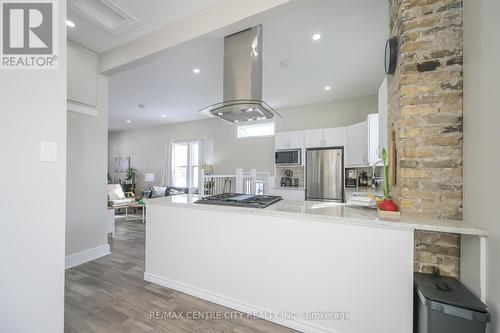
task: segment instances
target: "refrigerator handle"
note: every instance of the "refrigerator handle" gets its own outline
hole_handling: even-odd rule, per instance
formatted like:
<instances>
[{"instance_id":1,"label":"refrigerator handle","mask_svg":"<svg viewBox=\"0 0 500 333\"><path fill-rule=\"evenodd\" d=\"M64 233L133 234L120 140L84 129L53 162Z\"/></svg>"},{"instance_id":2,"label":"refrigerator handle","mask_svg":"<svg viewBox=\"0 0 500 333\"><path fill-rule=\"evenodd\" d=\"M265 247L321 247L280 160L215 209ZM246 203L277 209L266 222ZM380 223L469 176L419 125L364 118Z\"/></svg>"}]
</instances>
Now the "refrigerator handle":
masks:
<instances>
[{"instance_id":1,"label":"refrigerator handle","mask_svg":"<svg viewBox=\"0 0 500 333\"><path fill-rule=\"evenodd\" d=\"M337 183L339 187L339 196L337 197L340 197L342 202L344 202L343 193L343 189L344 185L342 180L344 171L342 167L342 153L338 153L337 156L337 167L339 171L337 171Z\"/></svg>"}]
</instances>

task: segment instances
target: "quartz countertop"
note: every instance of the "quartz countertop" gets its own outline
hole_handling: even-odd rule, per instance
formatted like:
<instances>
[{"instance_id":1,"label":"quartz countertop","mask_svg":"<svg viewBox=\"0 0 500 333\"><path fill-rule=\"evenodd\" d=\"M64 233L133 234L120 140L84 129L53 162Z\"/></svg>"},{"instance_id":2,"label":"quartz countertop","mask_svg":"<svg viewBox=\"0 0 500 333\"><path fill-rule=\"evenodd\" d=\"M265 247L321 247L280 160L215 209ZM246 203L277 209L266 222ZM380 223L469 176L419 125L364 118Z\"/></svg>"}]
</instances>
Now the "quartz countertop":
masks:
<instances>
[{"instance_id":1,"label":"quartz countertop","mask_svg":"<svg viewBox=\"0 0 500 333\"><path fill-rule=\"evenodd\" d=\"M283 200L268 207L263 209L232 206L208 205L197 204L194 202L200 198L196 195L178 195L174 196L150 199L146 200L146 206L170 206L184 208L238 213L284 217L294 219L335 223L343 223L355 225L410 230L421 230L480 236L487 236L487 231L477 227L464 221L431 219L403 217L399 220L392 220L379 217L376 210L362 207L351 207L341 203L313 201L305 201Z\"/></svg>"}]
</instances>

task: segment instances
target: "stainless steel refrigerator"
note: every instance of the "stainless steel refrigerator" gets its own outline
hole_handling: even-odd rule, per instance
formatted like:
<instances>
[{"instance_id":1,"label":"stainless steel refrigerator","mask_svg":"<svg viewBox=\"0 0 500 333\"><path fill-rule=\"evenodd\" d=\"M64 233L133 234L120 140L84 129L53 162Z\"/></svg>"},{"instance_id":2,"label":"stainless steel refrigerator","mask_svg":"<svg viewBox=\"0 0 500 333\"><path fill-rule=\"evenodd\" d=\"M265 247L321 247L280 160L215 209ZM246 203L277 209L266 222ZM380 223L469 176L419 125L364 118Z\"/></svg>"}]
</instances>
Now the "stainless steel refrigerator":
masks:
<instances>
[{"instance_id":1,"label":"stainless steel refrigerator","mask_svg":"<svg viewBox=\"0 0 500 333\"><path fill-rule=\"evenodd\" d=\"M314 148L306 150L306 200L319 200L343 202L344 193L343 188L343 148Z\"/></svg>"}]
</instances>

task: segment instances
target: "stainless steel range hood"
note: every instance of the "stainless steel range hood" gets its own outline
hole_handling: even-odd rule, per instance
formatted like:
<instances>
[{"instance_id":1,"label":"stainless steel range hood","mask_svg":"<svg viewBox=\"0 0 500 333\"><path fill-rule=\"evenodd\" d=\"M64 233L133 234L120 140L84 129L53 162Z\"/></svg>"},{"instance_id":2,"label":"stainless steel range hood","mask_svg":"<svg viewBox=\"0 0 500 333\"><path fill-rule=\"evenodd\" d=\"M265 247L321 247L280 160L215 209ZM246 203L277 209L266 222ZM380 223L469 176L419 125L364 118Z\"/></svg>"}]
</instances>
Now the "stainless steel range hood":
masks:
<instances>
[{"instance_id":1,"label":"stainless steel range hood","mask_svg":"<svg viewBox=\"0 0 500 333\"><path fill-rule=\"evenodd\" d=\"M212 105L200 111L212 117L217 117L232 123L260 120L272 119L280 115L262 100L262 24L248 29L225 37L224 40L224 53L223 102Z\"/></svg>"}]
</instances>

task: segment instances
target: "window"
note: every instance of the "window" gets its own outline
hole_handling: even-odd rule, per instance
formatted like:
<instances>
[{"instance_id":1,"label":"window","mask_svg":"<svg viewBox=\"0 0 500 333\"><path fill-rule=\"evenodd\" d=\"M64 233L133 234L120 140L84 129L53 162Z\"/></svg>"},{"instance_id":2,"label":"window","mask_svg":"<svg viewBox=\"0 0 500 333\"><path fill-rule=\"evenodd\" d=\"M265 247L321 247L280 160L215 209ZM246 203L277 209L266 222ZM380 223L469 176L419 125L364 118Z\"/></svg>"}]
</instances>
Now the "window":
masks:
<instances>
[{"instance_id":1,"label":"window","mask_svg":"<svg viewBox=\"0 0 500 333\"><path fill-rule=\"evenodd\" d=\"M196 188L198 187L199 153L199 141L189 141L185 142L177 142L173 144L172 154L173 164L173 182L175 187L185 187Z\"/></svg>"},{"instance_id":2,"label":"window","mask_svg":"<svg viewBox=\"0 0 500 333\"><path fill-rule=\"evenodd\" d=\"M237 131L237 137L240 138L263 137L268 136L274 136L275 132L275 127L273 122L267 122L265 123L251 124L247 124L238 126Z\"/></svg>"}]
</instances>

